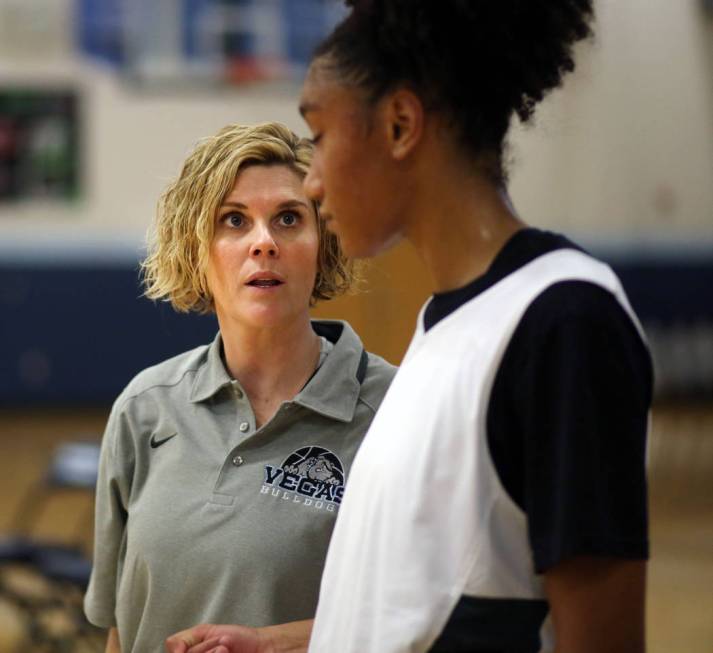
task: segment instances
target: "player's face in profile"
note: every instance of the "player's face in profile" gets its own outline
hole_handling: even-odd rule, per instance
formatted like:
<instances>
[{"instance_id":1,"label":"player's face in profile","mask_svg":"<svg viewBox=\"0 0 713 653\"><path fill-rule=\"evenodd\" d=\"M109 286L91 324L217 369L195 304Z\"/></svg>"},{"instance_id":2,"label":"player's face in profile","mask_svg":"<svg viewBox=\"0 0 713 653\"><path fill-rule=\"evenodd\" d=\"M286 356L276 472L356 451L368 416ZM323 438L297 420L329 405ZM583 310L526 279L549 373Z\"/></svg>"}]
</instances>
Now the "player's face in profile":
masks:
<instances>
[{"instance_id":1,"label":"player's face in profile","mask_svg":"<svg viewBox=\"0 0 713 653\"><path fill-rule=\"evenodd\" d=\"M361 91L353 87L339 83L330 72L323 70L317 62L311 67L303 88L300 109L313 135L315 150L311 167L304 181L305 193L321 205L320 213L327 222L328 228L339 236L343 250L350 257L365 257L374 255L400 240L402 228L394 201L394 189L390 179L393 164L387 149L378 105L370 106L366 102Z\"/></svg>"},{"instance_id":2,"label":"player's face in profile","mask_svg":"<svg viewBox=\"0 0 713 653\"><path fill-rule=\"evenodd\" d=\"M242 170L218 210L206 274L219 320L232 320L255 327L284 325L307 314L316 276L319 239L316 217L312 203L304 194L301 176L285 165L255 165Z\"/></svg>"}]
</instances>

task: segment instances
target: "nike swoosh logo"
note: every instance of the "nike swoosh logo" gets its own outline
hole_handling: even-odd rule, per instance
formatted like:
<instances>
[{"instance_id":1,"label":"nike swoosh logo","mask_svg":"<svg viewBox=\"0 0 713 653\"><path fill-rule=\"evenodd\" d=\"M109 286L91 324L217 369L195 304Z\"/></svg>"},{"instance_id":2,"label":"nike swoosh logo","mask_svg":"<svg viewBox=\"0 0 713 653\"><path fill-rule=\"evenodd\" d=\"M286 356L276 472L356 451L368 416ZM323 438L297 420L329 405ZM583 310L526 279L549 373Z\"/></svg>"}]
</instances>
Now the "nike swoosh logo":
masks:
<instances>
[{"instance_id":1,"label":"nike swoosh logo","mask_svg":"<svg viewBox=\"0 0 713 653\"><path fill-rule=\"evenodd\" d=\"M157 448L165 443L177 435L176 433L173 434L160 440L156 438L155 432L150 439L150 444L151 448Z\"/></svg>"}]
</instances>

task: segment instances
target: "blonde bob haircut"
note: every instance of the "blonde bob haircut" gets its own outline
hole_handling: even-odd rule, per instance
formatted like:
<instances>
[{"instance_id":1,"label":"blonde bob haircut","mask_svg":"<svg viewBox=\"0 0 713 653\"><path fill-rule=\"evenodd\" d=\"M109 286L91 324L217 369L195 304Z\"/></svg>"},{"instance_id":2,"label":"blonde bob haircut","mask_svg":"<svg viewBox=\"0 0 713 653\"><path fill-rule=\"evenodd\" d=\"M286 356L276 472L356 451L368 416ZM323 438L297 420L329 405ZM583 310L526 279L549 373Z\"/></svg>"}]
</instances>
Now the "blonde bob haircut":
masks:
<instances>
[{"instance_id":1,"label":"blonde bob haircut","mask_svg":"<svg viewBox=\"0 0 713 653\"><path fill-rule=\"evenodd\" d=\"M186 160L178 178L167 186L159 201L155 221L149 233L147 258L141 264L147 298L169 301L176 311L207 313L214 311L213 300L207 284L206 271L216 216L223 201L232 189L240 170L253 165L287 165L302 178L306 176L312 156L312 144L306 139L300 138L281 123L272 122L250 126L234 124L225 127L212 137L200 141ZM328 231L315 203L319 239L317 274L309 305L330 299L349 290L355 279L353 263L346 258L335 235Z\"/></svg>"}]
</instances>

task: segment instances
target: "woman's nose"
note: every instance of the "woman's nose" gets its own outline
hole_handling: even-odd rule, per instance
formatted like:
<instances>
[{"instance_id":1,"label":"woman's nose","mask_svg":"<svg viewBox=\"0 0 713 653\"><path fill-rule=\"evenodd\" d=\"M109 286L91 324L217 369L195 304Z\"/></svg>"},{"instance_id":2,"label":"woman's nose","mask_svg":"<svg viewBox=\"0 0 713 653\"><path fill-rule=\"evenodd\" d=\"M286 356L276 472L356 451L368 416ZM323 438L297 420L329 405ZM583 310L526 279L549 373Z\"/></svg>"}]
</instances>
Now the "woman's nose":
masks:
<instances>
[{"instance_id":1,"label":"woman's nose","mask_svg":"<svg viewBox=\"0 0 713 653\"><path fill-rule=\"evenodd\" d=\"M266 257L274 258L279 256L279 248L272 234L268 228L264 227L257 230L250 249L250 255L253 257L268 256Z\"/></svg>"}]
</instances>

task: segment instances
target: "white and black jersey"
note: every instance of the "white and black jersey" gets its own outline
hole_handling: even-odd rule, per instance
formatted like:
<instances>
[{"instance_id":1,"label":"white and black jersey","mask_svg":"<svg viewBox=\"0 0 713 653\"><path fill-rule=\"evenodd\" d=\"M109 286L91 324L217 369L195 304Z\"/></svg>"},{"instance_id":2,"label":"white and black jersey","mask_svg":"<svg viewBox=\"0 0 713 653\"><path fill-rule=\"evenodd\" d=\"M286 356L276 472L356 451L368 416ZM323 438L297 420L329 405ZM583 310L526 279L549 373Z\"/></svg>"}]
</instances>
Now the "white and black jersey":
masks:
<instances>
[{"instance_id":1,"label":"white and black jersey","mask_svg":"<svg viewBox=\"0 0 713 653\"><path fill-rule=\"evenodd\" d=\"M644 463L648 413L652 398L653 378L650 355L632 318L612 294L593 282L569 280L556 283L540 294L526 310L506 349L491 392L487 416L487 442L495 469L507 493L527 516L527 530L536 572L540 574L574 554L642 559L648 558L648 519ZM462 597L433 648L433 653L536 651L540 627L548 611L545 600L528 601ZM463 288L433 296L424 313L424 329L429 329L460 306L539 256L561 249L580 249L564 236L531 228L518 232L501 251L485 275Z\"/></svg>"},{"instance_id":2,"label":"white and black jersey","mask_svg":"<svg viewBox=\"0 0 713 653\"><path fill-rule=\"evenodd\" d=\"M542 574L567 557L587 555L642 559L648 556L645 447L652 390L652 364L638 324L615 273L559 235L525 228L510 239L484 275L462 289L434 296L423 309L408 353L356 458L327 559L310 651L356 653L462 653L535 653L554 649Z\"/></svg>"}]
</instances>

